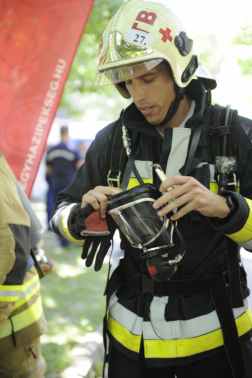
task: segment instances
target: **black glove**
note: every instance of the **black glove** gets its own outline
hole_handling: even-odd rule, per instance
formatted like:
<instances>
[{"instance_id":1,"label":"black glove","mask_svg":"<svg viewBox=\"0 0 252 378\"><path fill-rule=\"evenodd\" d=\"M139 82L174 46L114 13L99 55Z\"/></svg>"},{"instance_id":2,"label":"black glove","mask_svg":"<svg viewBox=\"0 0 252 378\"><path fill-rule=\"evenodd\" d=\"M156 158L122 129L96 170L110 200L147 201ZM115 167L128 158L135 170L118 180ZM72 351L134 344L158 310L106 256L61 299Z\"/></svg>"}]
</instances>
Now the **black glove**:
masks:
<instances>
[{"instance_id":1,"label":"black glove","mask_svg":"<svg viewBox=\"0 0 252 378\"><path fill-rule=\"evenodd\" d=\"M96 254L96 258L94 268L95 271L99 271L101 268L105 257L109 249L112 244L112 240L116 229L116 224L109 215L106 219L108 224L110 233L109 235L101 236L86 236L85 241L83 247L81 258L86 260L85 265L89 268L92 264Z\"/></svg>"},{"instance_id":2,"label":"black glove","mask_svg":"<svg viewBox=\"0 0 252 378\"><path fill-rule=\"evenodd\" d=\"M95 271L99 271L101 268L105 257L111 245L112 245L111 240L111 235L108 235L104 236L87 236L84 243L81 258L86 260L85 265L89 268L92 264L96 253L96 258L94 268Z\"/></svg>"}]
</instances>

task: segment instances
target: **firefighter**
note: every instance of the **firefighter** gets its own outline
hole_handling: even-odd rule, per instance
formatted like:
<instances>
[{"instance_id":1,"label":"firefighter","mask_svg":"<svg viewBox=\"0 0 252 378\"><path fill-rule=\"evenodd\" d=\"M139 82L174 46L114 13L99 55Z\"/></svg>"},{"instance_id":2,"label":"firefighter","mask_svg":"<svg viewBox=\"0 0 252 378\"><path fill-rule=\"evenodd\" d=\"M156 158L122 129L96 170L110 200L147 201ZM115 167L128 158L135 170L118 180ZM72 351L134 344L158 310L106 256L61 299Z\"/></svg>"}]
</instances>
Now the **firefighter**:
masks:
<instances>
[{"instance_id":1,"label":"firefighter","mask_svg":"<svg viewBox=\"0 0 252 378\"><path fill-rule=\"evenodd\" d=\"M235 190L218 190L218 177L215 173L216 161L212 148L212 120L215 112L211 102L211 91L217 86L216 82L206 69L200 65L193 42L178 17L165 2L148 0L143 1L129 0L118 11L108 24L101 38L97 74L95 81L97 85L114 85L124 98L132 98L132 104L125 109L118 120L101 130L90 147L84 164L78 171L71 185L58 195L51 222L53 230L70 242L83 247L83 255L89 267L96 254L95 270L99 270L110 244L115 225L107 211L112 201L120 197L121 205L118 211L130 206L123 201L133 188L140 184L140 189L153 184L164 194L153 200L153 208L162 219L166 215L178 228L186 244L186 253L181 260L176 258L180 247L178 237L174 237L171 262L176 267L164 282L155 282L155 270L146 264L146 257L143 253L143 243L137 249L130 241L141 237L144 216L134 208L138 221L138 226L132 227L131 221L122 215L118 221L124 258L113 274L107 287L108 311L104 324L109 340L108 360L109 364L109 378L144 377L210 377L252 377L252 359L251 336L252 318L247 299L249 291L246 285L246 274L239 261L240 246L252 252L252 144L252 121L239 116L236 121L237 127L237 158L231 159L224 157L225 169L231 165L231 171L238 167L239 181L226 182L228 189L235 185ZM117 142L113 142L110 149L110 140L117 141L114 130L119 133L123 126L127 131L123 138L131 141L128 163L117 175L113 171L121 162L124 156L121 148L115 160ZM160 165L167 178L161 183L160 179L150 167L154 163ZM106 219L111 235L103 234L95 228ZM119 186L122 177L123 191L127 174L129 178L125 194ZM153 251L157 257L159 245L153 245ZM156 231L149 226L149 233Z\"/></svg>"},{"instance_id":2,"label":"firefighter","mask_svg":"<svg viewBox=\"0 0 252 378\"><path fill-rule=\"evenodd\" d=\"M0 235L0 253L1 257L0 274L0 378L21 377L42 378L46 370L46 363L41 353L40 336L47 331L47 326L43 311L40 290L40 284L38 272L31 254L32 241L38 241L38 232L32 232L30 217L26 210L28 202L22 203L23 194L14 177L4 157L0 154ZM51 259L50 263L41 263L40 268L45 276L53 272L54 264Z\"/></svg>"}]
</instances>

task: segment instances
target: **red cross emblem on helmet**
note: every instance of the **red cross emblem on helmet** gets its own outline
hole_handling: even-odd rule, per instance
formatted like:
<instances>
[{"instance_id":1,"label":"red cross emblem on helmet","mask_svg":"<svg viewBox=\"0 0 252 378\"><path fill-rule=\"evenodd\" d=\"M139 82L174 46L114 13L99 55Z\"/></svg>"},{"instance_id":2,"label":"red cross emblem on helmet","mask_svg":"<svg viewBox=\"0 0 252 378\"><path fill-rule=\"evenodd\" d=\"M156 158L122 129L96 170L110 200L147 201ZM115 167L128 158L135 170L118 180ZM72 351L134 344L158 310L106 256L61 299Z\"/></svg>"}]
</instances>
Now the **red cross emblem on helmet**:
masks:
<instances>
[{"instance_id":1,"label":"red cross emblem on helmet","mask_svg":"<svg viewBox=\"0 0 252 378\"><path fill-rule=\"evenodd\" d=\"M159 32L163 35L162 40L164 42L166 42L168 39L171 43L173 39L170 34L171 32L171 31L167 26L166 30L162 30L164 29L160 28Z\"/></svg>"}]
</instances>

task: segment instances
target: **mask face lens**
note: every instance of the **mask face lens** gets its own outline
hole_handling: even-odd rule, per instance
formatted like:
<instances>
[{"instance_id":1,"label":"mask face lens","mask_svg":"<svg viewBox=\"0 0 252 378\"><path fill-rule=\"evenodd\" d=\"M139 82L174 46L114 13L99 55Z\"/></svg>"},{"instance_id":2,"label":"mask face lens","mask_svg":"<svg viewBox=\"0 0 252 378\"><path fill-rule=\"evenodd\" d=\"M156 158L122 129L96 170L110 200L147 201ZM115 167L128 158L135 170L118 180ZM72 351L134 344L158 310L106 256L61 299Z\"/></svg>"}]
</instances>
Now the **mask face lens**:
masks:
<instances>
[{"instance_id":1,"label":"mask face lens","mask_svg":"<svg viewBox=\"0 0 252 378\"><path fill-rule=\"evenodd\" d=\"M156 211L153 207L153 201L145 200L141 202L135 201L128 206L124 208L122 207L108 212L113 218L117 224L120 230L122 231L129 241L134 247L138 247L140 245L146 245L150 243L161 232L164 227L164 220L158 216Z\"/></svg>"}]
</instances>

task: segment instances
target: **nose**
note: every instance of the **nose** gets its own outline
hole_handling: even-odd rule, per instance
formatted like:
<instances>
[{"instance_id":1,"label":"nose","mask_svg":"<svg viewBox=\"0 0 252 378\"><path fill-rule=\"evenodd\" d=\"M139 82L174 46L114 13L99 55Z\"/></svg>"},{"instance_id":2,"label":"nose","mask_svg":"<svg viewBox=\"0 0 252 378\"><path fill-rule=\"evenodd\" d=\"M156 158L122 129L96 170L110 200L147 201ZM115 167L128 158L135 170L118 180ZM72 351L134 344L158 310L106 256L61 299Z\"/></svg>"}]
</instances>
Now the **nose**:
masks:
<instances>
[{"instance_id":1,"label":"nose","mask_svg":"<svg viewBox=\"0 0 252 378\"><path fill-rule=\"evenodd\" d=\"M146 91L143 84L139 81L134 81L133 79L132 87L130 92L132 99L135 104L140 103L146 99Z\"/></svg>"}]
</instances>

